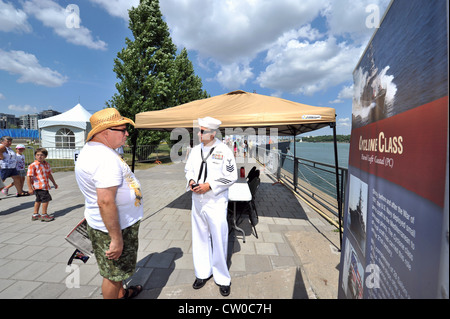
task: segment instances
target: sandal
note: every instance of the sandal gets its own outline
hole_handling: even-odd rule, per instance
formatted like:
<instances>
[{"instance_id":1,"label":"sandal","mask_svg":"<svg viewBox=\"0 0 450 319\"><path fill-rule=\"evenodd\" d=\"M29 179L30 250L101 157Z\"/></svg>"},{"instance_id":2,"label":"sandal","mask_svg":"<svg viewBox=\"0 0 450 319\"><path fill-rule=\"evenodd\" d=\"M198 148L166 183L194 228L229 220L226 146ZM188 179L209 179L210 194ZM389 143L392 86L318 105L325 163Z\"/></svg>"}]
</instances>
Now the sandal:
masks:
<instances>
[{"instance_id":1,"label":"sandal","mask_svg":"<svg viewBox=\"0 0 450 319\"><path fill-rule=\"evenodd\" d=\"M135 285L137 286L130 286L129 288L125 289L125 293L123 297L119 299L131 299L135 297L141 293L143 289L144 288L140 285Z\"/></svg>"}]
</instances>

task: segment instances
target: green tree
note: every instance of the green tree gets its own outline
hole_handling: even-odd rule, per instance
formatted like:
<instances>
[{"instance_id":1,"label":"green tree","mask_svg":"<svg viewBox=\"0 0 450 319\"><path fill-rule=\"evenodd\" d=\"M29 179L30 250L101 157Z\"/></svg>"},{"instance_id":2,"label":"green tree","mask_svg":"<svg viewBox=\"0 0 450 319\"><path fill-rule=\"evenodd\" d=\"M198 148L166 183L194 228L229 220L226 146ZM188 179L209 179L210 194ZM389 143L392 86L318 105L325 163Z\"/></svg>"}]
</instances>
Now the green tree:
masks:
<instances>
[{"instance_id":1,"label":"green tree","mask_svg":"<svg viewBox=\"0 0 450 319\"><path fill-rule=\"evenodd\" d=\"M191 101L210 97L206 91L202 90L202 82L200 77L196 76L194 70L192 62L189 60L187 51L185 47L175 59L174 64L175 74L171 79L172 89L172 96L176 105L187 103Z\"/></svg>"},{"instance_id":2,"label":"green tree","mask_svg":"<svg viewBox=\"0 0 450 319\"><path fill-rule=\"evenodd\" d=\"M163 19L158 0L141 0L138 6L129 10L129 27L132 32L134 40L125 38L126 47L121 50L114 61L114 71L119 81L116 84L117 93L105 104L109 107L115 107L124 116L134 119L137 113L162 109L206 97L206 92L202 90L202 84L201 79L195 76L192 64L189 60L185 48L181 51L180 55L176 56L176 47L172 41L168 27ZM167 139L168 133L141 130L137 141L138 145L158 144L162 139ZM131 139L137 138L137 131L130 127L130 135Z\"/></svg>"},{"instance_id":3,"label":"green tree","mask_svg":"<svg viewBox=\"0 0 450 319\"><path fill-rule=\"evenodd\" d=\"M333 136L331 135L325 135L323 136L318 136L304 137L301 139L305 142L333 142L334 140ZM336 135L336 138L337 142L342 142L349 143L351 135Z\"/></svg>"}]
</instances>

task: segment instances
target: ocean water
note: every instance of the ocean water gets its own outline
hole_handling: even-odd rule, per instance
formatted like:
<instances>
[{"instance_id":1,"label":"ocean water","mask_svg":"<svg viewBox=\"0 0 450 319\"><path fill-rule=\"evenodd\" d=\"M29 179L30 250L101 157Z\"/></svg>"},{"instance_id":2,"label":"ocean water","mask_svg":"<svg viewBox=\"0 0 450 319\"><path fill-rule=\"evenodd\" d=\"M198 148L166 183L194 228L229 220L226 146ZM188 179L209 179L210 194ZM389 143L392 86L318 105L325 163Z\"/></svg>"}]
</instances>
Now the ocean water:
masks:
<instances>
[{"instance_id":1,"label":"ocean water","mask_svg":"<svg viewBox=\"0 0 450 319\"><path fill-rule=\"evenodd\" d=\"M336 196L336 180L334 168L326 168L332 172L332 173L327 172L304 165L299 165L299 170L298 177L304 181L332 196ZM334 147L334 143L296 143L296 156L305 159L335 166ZM338 167L343 168L348 168L349 150L350 143L337 143L338 157ZM293 173L293 160L286 158L282 163L282 167L289 172ZM290 155L293 155L293 142L290 143ZM304 162L309 164L309 162Z\"/></svg>"},{"instance_id":2,"label":"ocean water","mask_svg":"<svg viewBox=\"0 0 450 319\"><path fill-rule=\"evenodd\" d=\"M334 143L316 143L296 142L296 157L302 158L328 164L335 165L334 148ZM350 143L337 143L338 157L338 166L344 168L348 168L349 150ZM290 144L290 151L293 155L293 141Z\"/></svg>"}]
</instances>

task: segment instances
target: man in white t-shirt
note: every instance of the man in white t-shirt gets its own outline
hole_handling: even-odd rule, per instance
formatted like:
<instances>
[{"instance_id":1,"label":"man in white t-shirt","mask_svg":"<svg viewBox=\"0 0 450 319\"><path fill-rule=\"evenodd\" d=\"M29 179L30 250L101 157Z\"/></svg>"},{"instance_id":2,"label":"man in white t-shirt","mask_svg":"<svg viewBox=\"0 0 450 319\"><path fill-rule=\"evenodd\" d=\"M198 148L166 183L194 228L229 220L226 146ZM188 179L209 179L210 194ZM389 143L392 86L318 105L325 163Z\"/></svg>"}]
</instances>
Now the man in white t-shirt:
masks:
<instances>
[{"instance_id":1,"label":"man in white t-shirt","mask_svg":"<svg viewBox=\"0 0 450 319\"><path fill-rule=\"evenodd\" d=\"M90 119L92 129L87 136L87 142L78 156L75 168L76 178L79 187L85 198L85 216L88 226L88 231L102 278L103 276L102 290L103 298L107 299L124 298L133 298L142 291L142 285L134 286L124 289L121 282L131 276L135 271L137 256L139 223L143 216L143 207L142 194L139 182L129 167L115 150L126 142L128 134L126 124L135 125L131 119L122 117L116 109L106 108L93 114Z\"/></svg>"}]
</instances>

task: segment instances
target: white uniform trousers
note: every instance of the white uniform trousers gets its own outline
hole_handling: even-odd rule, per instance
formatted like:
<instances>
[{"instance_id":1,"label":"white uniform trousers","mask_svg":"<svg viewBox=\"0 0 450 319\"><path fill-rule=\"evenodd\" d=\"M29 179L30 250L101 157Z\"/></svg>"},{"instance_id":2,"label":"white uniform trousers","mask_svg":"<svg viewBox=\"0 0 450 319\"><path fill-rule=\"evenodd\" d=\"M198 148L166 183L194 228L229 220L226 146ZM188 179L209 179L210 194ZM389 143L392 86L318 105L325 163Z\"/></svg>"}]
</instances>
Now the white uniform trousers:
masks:
<instances>
[{"instance_id":1,"label":"white uniform trousers","mask_svg":"<svg viewBox=\"0 0 450 319\"><path fill-rule=\"evenodd\" d=\"M208 279L212 274L217 285L230 285L231 279L228 269L227 262L228 236L227 209L228 201L226 197L220 195L213 198L207 195L203 195L193 194L192 201L192 238L193 258L195 273L196 277L200 279Z\"/></svg>"}]
</instances>

